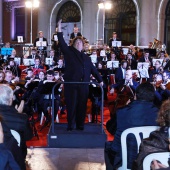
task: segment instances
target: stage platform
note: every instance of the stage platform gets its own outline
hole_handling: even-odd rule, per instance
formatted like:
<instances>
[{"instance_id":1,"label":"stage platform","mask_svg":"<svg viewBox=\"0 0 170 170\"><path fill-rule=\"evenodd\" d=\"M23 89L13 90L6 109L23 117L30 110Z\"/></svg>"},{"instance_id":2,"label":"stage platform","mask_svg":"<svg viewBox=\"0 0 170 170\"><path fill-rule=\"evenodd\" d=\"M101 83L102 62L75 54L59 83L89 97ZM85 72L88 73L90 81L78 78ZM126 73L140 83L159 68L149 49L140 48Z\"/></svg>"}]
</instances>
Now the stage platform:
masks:
<instances>
[{"instance_id":1,"label":"stage platform","mask_svg":"<svg viewBox=\"0 0 170 170\"><path fill-rule=\"evenodd\" d=\"M90 123L86 123L83 131L79 130L77 130L67 131L67 124L65 123L54 123L54 133L52 133L52 127L51 125L48 135L47 133L47 138L48 142L47 143L49 148L104 148L105 142L107 139L107 137L104 131L102 132L101 124Z\"/></svg>"}]
</instances>

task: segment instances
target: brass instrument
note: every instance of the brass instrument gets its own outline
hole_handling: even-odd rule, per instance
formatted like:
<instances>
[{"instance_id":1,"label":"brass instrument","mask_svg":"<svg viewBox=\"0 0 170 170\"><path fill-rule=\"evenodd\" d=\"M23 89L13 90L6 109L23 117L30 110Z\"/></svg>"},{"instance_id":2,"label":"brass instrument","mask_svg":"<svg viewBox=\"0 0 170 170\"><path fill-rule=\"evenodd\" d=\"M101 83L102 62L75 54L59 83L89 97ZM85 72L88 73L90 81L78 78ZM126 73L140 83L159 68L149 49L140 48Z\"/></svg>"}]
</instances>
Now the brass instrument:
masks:
<instances>
[{"instance_id":1,"label":"brass instrument","mask_svg":"<svg viewBox=\"0 0 170 170\"><path fill-rule=\"evenodd\" d=\"M161 41L160 41L155 38L154 39L154 40L152 44L151 49L155 49L159 48L159 45L161 45Z\"/></svg>"}]
</instances>

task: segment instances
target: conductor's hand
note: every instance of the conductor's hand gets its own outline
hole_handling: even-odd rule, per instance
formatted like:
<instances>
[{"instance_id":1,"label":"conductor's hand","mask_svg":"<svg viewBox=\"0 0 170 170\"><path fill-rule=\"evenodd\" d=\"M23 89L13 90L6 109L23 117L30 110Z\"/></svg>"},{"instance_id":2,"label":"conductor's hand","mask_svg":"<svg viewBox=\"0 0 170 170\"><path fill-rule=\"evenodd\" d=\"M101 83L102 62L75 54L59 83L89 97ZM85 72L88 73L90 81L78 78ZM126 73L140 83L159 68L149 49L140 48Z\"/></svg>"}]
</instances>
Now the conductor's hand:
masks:
<instances>
[{"instance_id":1,"label":"conductor's hand","mask_svg":"<svg viewBox=\"0 0 170 170\"><path fill-rule=\"evenodd\" d=\"M103 88L104 83L102 82L100 82L100 86L102 86Z\"/></svg>"},{"instance_id":2,"label":"conductor's hand","mask_svg":"<svg viewBox=\"0 0 170 170\"><path fill-rule=\"evenodd\" d=\"M57 32L62 32L61 29L61 25L62 19L59 20L57 26L58 24L58 28Z\"/></svg>"}]
</instances>

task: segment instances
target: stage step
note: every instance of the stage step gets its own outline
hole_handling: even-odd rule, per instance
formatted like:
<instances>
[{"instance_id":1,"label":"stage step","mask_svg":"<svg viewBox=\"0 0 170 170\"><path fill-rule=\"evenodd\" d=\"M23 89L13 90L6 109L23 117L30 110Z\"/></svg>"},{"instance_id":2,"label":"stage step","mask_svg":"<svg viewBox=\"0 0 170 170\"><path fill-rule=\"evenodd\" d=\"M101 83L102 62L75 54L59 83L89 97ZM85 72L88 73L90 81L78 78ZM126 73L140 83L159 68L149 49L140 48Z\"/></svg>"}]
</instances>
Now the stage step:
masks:
<instances>
[{"instance_id":1,"label":"stage step","mask_svg":"<svg viewBox=\"0 0 170 170\"><path fill-rule=\"evenodd\" d=\"M54 135L52 132L52 126L51 126L48 134L47 135L48 143L48 147L51 148L104 148L105 141L107 140L107 137L104 131L102 134L101 124L89 123L85 124L84 130L83 131L77 130L67 131L67 124L65 123L55 123L54 126Z\"/></svg>"}]
</instances>

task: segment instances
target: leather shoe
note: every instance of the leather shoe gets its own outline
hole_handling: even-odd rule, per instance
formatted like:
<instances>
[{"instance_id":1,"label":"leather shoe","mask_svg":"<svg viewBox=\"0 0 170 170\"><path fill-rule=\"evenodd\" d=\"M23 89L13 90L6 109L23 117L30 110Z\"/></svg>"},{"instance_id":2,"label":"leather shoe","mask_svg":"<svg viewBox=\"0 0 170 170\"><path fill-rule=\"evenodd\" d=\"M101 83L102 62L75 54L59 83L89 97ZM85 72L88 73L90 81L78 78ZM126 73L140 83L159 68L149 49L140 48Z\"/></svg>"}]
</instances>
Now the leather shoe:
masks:
<instances>
[{"instance_id":1,"label":"leather shoe","mask_svg":"<svg viewBox=\"0 0 170 170\"><path fill-rule=\"evenodd\" d=\"M83 131L84 129L84 127L76 127L77 130L79 130Z\"/></svg>"}]
</instances>

